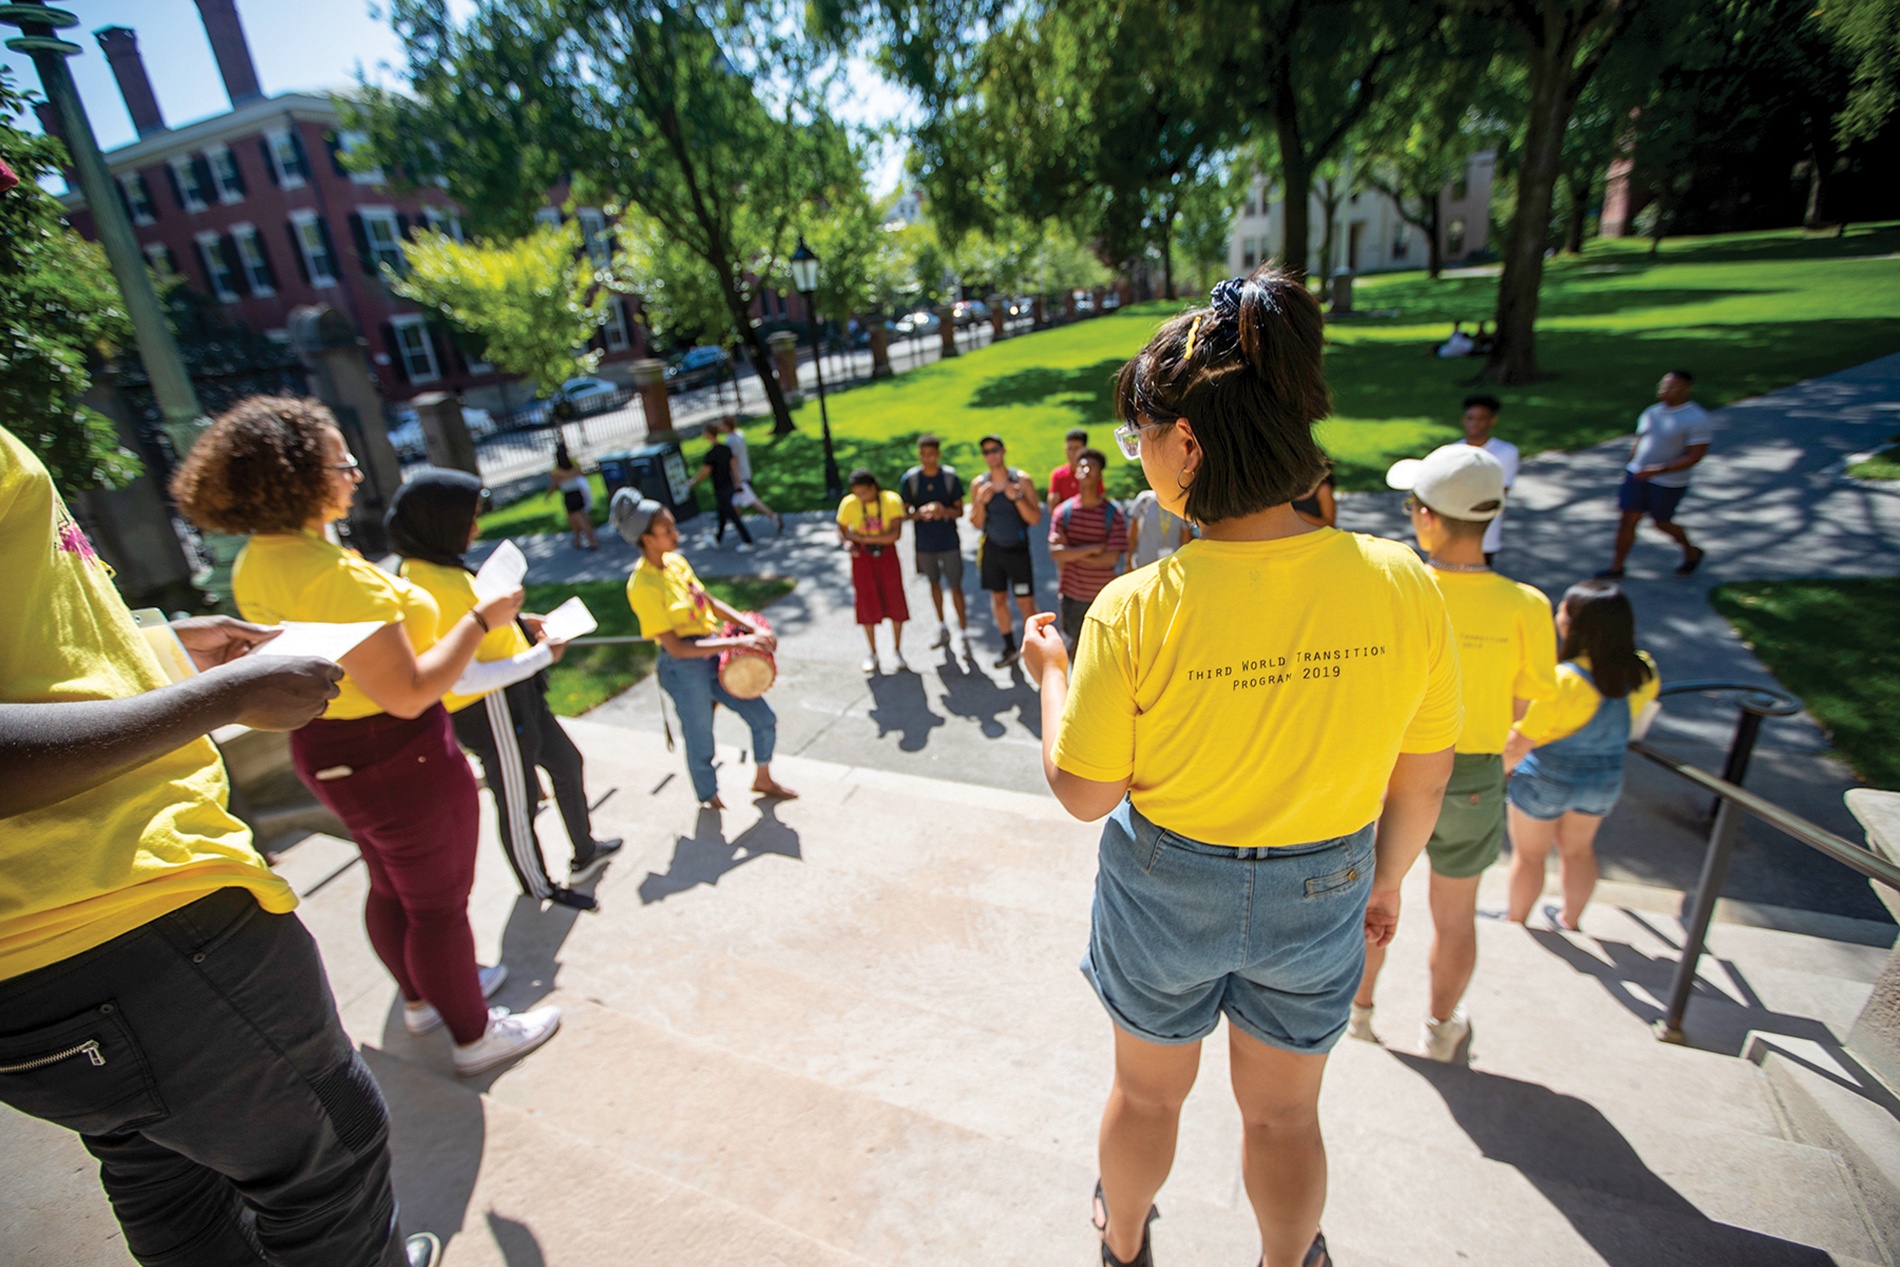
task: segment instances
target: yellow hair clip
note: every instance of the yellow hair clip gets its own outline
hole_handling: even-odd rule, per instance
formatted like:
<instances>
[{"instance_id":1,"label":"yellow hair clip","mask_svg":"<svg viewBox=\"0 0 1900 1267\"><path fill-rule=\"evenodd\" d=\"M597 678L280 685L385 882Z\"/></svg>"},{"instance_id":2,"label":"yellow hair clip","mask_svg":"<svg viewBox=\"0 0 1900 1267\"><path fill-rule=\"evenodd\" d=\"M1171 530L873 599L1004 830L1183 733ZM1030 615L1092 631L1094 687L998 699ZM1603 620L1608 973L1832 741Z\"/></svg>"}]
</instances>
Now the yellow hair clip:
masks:
<instances>
[{"instance_id":1,"label":"yellow hair clip","mask_svg":"<svg viewBox=\"0 0 1900 1267\"><path fill-rule=\"evenodd\" d=\"M1186 341L1184 352L1184 359L1191 359L1200 327L1204 319L1205 313L1196 317L1191 325L1189 334Z\"/></svg>"}]
</instances>

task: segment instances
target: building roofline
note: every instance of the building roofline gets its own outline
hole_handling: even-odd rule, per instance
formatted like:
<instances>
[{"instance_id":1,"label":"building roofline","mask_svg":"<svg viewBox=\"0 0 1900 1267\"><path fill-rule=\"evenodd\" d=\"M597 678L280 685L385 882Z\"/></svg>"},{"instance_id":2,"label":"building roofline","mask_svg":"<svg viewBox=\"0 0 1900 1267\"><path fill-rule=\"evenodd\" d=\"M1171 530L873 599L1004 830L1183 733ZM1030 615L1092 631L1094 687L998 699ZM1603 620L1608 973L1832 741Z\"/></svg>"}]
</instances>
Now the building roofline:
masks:
<instances>
[{"instance_id":1,"label":"building roofline","mask_svg":"<svg viewBox=\"0 0 1900 1267\"><path fill-rule=\"evenodd\" d=\"M339 115L332 96L292 92L257 99L215 116L149 136L104 153L107 166L114 176L202 149L205 145L262 132L270 122L281 118L325 124L336 124ZM60 196L61 203L68 211L86 208L83 194L75 188Z\"/></svg>"}]
</instances>

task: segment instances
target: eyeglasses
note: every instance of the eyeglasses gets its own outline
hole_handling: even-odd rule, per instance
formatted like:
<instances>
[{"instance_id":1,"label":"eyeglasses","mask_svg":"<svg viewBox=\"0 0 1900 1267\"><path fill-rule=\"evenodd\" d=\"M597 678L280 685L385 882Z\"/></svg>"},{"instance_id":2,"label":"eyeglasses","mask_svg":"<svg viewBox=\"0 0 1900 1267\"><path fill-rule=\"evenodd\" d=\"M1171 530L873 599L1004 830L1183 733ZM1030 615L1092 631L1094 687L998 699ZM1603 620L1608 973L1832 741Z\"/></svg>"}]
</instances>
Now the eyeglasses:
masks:
<instances>
[{"instance_id":1,"label":"eyeglasses","mask_svg":"<svg viewBox=\"0 0 1900 1267\"><path fill-rule=\"evenodd\" d=\"M1171 418L1145 423L1131 421L1121 423L1115 428L1114 436L1118 446L1125 458L1132 460L1139 458L1141 433L1146 430L1170 426L1177 420Z\"/></svg>"},{"instance_id":2,"label":"eyeglasses","mask_svg":"<svg viewBox=\"0 0 1900 1267\"><path fill-rule=\"evenodd\" d=\"M352 455L344 462L331 464L330 469L348 474L361 470L360 462Z\"/></svg>"},{"instance_id":3,"label":"eyeglasses","mask_svg":"<svg viewBox=\"0 0 1900 1267\"><path fill-rule=\"evenodd\" d=\"M991 456L1001 454L1005 451L1001 446L988 446L981 449L982 456Z\"/></svg>"}]
</instances>

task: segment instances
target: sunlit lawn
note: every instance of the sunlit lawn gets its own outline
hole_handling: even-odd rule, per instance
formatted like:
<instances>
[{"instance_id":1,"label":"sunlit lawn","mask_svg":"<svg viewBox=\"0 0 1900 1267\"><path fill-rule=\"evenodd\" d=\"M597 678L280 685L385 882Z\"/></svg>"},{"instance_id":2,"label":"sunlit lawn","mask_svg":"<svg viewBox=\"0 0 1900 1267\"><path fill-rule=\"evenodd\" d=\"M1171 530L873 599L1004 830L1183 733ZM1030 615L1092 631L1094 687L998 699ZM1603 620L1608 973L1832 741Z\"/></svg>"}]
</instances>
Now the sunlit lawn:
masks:
<instances>
[{"instance_id":1,"label":"sunlit lawn","mask_svg":"<svg viewBox=\"0 0 1900 1267\"><path fill-rule=\"evenodd\" d=\"M1862 778L1879 787L1900 790L1900 653L1892 632L1900 626L1900 578L1729 583L1714 590L1711 600L1781 683L1800 697L1829 733L1836 748Z\"/></svg>"},{"instance_id":2,"label":"sunlit lawn","mask_svg":"<svg viewBox=\"0 0 1900 1267\"><path fill-rule=\"evenodd\" d=\"M548 706L559 716L580 715L640 681L652 671L657 653L652 644L622 644L618 645L570 648L549 672ZM578 594L600 624L596 636L639 635L638 621L630 609L623 581L528 584L526 610L545 612ZM703 579L711 594L741 611L759 610L793 590L795 582L790 578L735 577Z\"/></svg>"}]
</instances>

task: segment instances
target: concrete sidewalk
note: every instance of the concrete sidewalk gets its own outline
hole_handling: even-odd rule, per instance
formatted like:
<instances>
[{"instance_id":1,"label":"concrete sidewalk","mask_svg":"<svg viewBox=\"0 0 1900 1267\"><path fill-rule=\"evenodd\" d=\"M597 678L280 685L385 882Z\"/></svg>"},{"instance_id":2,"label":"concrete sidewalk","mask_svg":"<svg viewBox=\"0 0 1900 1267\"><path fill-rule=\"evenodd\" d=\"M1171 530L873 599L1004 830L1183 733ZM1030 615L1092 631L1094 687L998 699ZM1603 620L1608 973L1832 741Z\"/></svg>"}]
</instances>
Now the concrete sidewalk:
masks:
<instances>
[{"instance_id":1,"label":"concrete sidewalk","mask_svg":"<svg viewBox=\"0 0 1900 1267\"><path fill-rule=\"evenodd\" d=\"M1710 554L1695 578L1673 578L1674 547L1647 528L1628 569L1643 644L1656 655L1666 682L1706 677L1771 683L1773 679L1707 601L1712 586L1732 579L1890 574L1900 569L1900 488L1842 476L1846 456L1875 447L1900 427L1900 354L1715 411L1717 439L1683 506L1681 518ZM849 566L825 514L788 515L783 538L752 517L760 548L749 556L712 546L710 514L689 523L682 549L705 576L764 573L797 577L799 587L769 613L781 637L776 705L782 752L1041 794L1039 697L1018 671L994 670L995 628L974 570L976 535L965 522L966 587L976 654L965 661L927 648L935 627L928 594L905 553L912 618L904 645L915 674L861 675L864 639L853 621ZM1500 569L1540 586L1553 598L1607 563L1616 515L1613 496L1628 445L1620 440L1580 452L1528 456L1514 497ZM1598 841L1608 877L1673 890L1692 890L1706 839L1705 803L1666 772L1633 758L1627 795ZM1891 923L1861 878L1752 821L1734 863L1725 916L1813 930L1822 925L1788 920L1786 909ZM1804 716L1765 725L1747 785L1849 840L1862 838L1839 798L1857 780L1829 754L1825 735ZM1653 735L1662 746L1718 771L1735 720L1732 702L1673 699ZM625 578L635 551L607 534L598 553L575 552L562 536L523 539L537 581ZM1397 493L1342 496L1340 527L1399 538L1409 533ZM657 730L660 693L650 679L590 714L591 720ZM1053 610L1055 574L1040 533L1034 533L1039 606ZM745 732L722 717L720 732L738 743Z\"/></svg>"}]
</instances>

